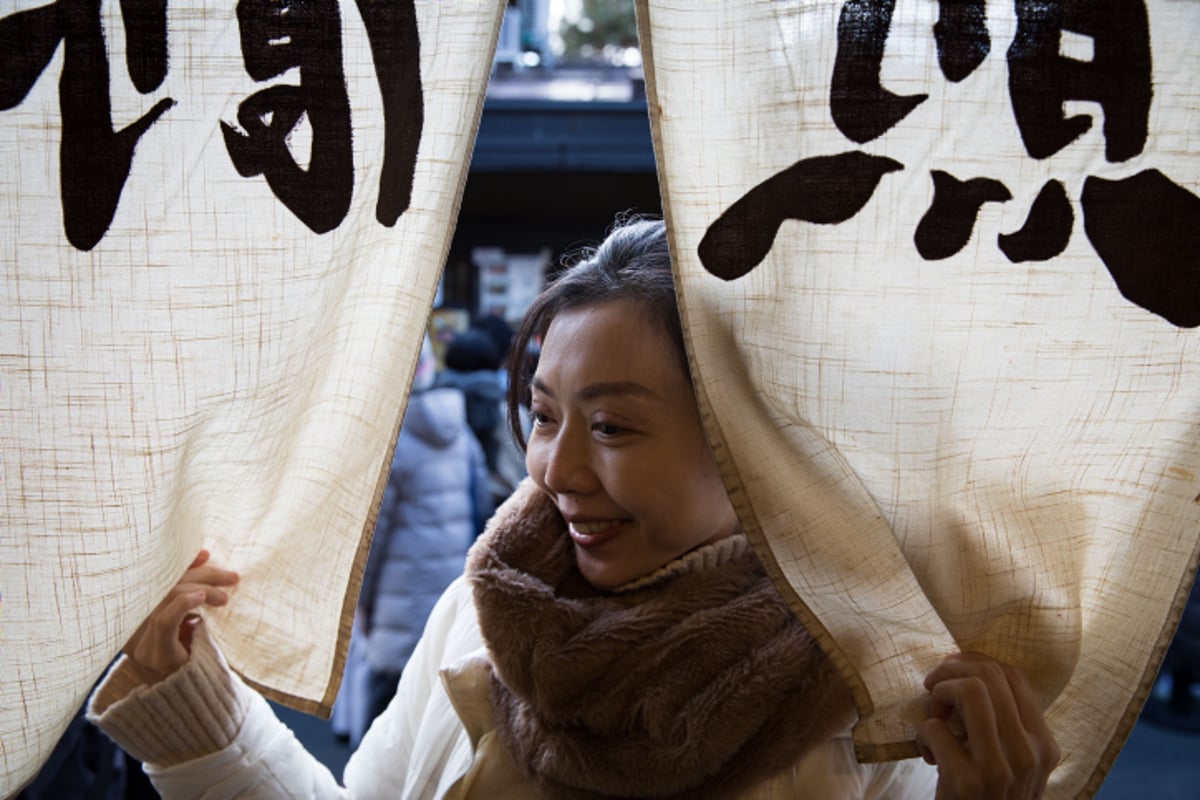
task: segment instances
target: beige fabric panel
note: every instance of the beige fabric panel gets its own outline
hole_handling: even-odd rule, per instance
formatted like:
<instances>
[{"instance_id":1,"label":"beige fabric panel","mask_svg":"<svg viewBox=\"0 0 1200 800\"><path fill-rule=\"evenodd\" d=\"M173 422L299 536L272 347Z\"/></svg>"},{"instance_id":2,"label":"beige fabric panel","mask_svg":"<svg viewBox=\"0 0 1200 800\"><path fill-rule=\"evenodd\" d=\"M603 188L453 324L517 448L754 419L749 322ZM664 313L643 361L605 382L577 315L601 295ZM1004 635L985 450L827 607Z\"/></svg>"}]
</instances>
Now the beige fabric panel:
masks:
<instances>
[{"instance_id":1,"label":"beige fabric panel","mask_svg":"<svg viewBox=\"0 0 1200 800\"><path fill-rule=\"evenodd\" d=\"M914 755L911 738L924 713L923 676L949 651L978 649L1030 672L1066 756L1050 787L1055 798L1093 792L1114 759L1144 700L1194 574L1200 518L1200 282L1195 275L1200 185L1199 6L1171 2L1126 3L1125 33L1017 19L1014 4L986 4L986 27L971 41L991 46L961 74L937 59L938 3L896 2L890 21L879 18L887 4L822 0L728 3L639 0L638 7L662 191L670 227L687 337L705 421L739 513L777 580L851 681L862 717L855 733L860 759L875 760ZM1022 127L1013 108L1033 91L1009 82L1025 46L1054 34L1056 45L1041 64L1065 58L1077 66L1149 45L1148 110L1122 95L1108 105L1069 98ZM1038 196L1057 180L1068 221L1020 239ZM961 182L984 177L978 215L956 215L970 200L945 189L935 210L935 170ZM1035 157L1039 139L1059 132L1058 109L1092 118L1086 132ZM901 98L925 95L873 130L888 99L874 87ZM1135 34L1138 8L1147 15L1145 37Z\"/></svg>"},{"instance_id":2,"label":"beige fabric panel","mask_svg":"<svg viewBox=\"0 0 1200 800\"><path fill-rule=\"evenodd\" d=\"M236 17L237 4L172 0L168 5L165 74L137 86L125 59L133 40L117 3L103 3L99 19L75 12L70 24L31 17L45 2L6 4L0 25L24 25L18 61L42 58L35 44L48 40L43 70L31 73L29 91L0 115L0 323L0 731L0 796L8 796L33 776L101 672L202 546L243 576L227 612L206 615L231 664L268 693L304 709L328 713L336 692L375 508L457 213L504 3L412 2L420 50L411 42L412 24L386 15L407 4L373 4L380 17L366 20L356 3L309 4L316 26L280 17L255 22ZM128 131L143 119L111 222L95 224L106 202L71 154L100 153L91 167L100 176L122 157L111 131ZM286 140L244 127L281 125L295 97L259 93L282 85L309 101L314 86L324 106L303 107ZM409 174L412 196L398 220L376 207ZM274 74L251 77L243 47L285 62ZM77 109L102 114L105 91L111 100L109 136ZM415 69L419 68L421 95L396 90ZM337 69L344 71L345 108L339 112ZM400 146L420 135L414 162ZM279 168L280 148L300 169ZM333 195L349 174L340 210ZM235 165L236 143L253 140Z\"/></svg>"}]
</instances>

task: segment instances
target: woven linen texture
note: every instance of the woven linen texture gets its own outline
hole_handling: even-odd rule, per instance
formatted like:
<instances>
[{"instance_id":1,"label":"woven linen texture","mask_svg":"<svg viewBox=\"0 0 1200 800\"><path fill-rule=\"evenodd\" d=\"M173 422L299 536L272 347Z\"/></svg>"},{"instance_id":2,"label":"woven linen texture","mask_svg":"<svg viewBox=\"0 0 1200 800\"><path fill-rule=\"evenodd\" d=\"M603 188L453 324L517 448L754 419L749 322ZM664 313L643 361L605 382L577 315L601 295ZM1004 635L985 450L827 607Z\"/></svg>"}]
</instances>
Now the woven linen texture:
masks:
<instances>
[{"instance_id":1,"label":"woven linen texture","mask_svg":"<svg viewBox=\"0 0 1200 800\"><path fill-rule=\"evenodd\" d=\"M638 0L659 169L691 357L706 426L743 523L780 586L851 682L861 717L854 734L860 760L915 756L911 738L924 713L923 676L946 654L960 649L984 652L1029 672L1065 754L1048 795L1068 798L1094 792L1120 749L1149 689L1195 573L1200 524L1200 240L1200 89L1200 6L1137 0L1105 3L766 2Z\"/></svg>"},{"instance_id":2,"label":"woven linen texture","mask_svg":"<svg viewBox=\"0 0 1200 800\"><path fill-rule=\"evenodd\" d=\"M242 576L228 609L206 616L231 665L273 697L312 712L328 712L335 695L375 509L458 208L504 3L356 2L47 3L18 1L0 15L0 363L0 796L10 796L34 775L97 678L202 547Z\"/></svg>"}]
</instances>

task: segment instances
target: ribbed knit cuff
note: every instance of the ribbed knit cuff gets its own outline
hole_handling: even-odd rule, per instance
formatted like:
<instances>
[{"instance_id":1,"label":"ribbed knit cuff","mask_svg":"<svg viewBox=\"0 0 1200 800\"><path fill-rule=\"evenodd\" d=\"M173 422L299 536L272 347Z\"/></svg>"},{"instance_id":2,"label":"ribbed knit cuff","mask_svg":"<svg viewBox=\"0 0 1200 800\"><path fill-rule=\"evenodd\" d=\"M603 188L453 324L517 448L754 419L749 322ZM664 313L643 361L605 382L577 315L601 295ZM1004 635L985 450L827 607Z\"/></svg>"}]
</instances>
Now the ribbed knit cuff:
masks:
<instances>
[{"instance_id":1,"label":"ribbed knit cuff","mask_svg":"<svg viewBox=\"0 0 1200 800\"><path fill-rule=\"evenodd\" d=\"M733 534L697 548L686 553L647 575L612 589L617 594L641 589L686 573L702 571L715 568L739 558L751 548L748 538L740 530Z\"/></svg>"},{"instance_id":2,"label":"ribbed knit cuff","mask_svg":"<svg viewBox=\"0 0 1200 800\"><path fill-rule=\"evenodd\" d=\"M253 694L231 671L222 655L208 636L206 626L202 624L194 630L190 658L184 666L157 683L150 683L144 670L122 655L88 702L88 718L137 760L157 767L172 766L222 750L232 742L243 723Z\"/></svg>"}]
</instances>

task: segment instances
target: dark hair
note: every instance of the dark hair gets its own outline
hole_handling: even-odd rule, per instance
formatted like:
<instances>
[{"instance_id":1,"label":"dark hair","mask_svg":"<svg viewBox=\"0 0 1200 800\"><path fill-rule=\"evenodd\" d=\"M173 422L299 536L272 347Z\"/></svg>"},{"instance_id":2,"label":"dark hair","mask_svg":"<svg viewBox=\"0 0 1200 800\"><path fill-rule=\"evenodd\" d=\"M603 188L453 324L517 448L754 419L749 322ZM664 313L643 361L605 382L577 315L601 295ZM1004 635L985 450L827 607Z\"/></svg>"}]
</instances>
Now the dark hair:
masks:
<instances>
[{"instance_id":1,"label":"dark hair","mask_svg":"<svg viewBox=\"0 0 1200 800\"><path fill-rule=\"evenodd\" d=\"M495 314L483 314L473 318L471 322L471 328L484 333L491 339L498 355L497 363L494 368L498 368L507 357L514 334L513 330L506 320Z\"/></svg>"},{"instance_id":2,"label":"dark hair","mask_svg":"<svg viewBox=\"0 0 1200 800\"><path fill-rule=\"evenodd\" d=\"M485 331L474 328L470 328L455 335L447 347L444 358L446 367L459 372L492 371L498 369L501 363L501 357L491 336Z\"/></svg>"},{"instance_id":3,"label":"dark hair","mask_svg":"<svg viewBox=\"0 0 1200 800\"><path fill-rule=\"evenodd\" d=\"M665 225L662 220L634 218L618 220L603 242L593 249L582 250L536 298L526 313L512 343L508 367L508 424L515 440L523 450L525 442L519 416L521 404L528 405L529 387L536 361L530 345L545 335L556 316L564 311L622 300L633 301L641 307L647 320L658 327L672 345L685 376L690 376L678 308Z\"/></svg>"}]
</instances>

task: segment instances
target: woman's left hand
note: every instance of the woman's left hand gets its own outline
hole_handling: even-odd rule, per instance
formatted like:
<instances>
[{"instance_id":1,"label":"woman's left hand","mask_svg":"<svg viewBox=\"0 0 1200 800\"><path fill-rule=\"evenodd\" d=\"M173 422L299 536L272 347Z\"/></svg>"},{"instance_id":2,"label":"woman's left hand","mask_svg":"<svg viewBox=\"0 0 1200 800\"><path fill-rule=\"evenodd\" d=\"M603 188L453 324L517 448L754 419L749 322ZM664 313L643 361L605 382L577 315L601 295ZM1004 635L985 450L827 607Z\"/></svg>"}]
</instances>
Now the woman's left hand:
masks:
<instances>
[{"instance_id":1,"label":"woman's left hand","mask_svg":"<svg viewBox=\"0 0 1200 800\"><path fill-rule=\"evenodd\" d=\"M125 653L133 663L145 682L152 683L163 679L187 662L190 656L193 632L202 619L194 612L205 605L217 607L225 605L230 599L225 587L233 587L238 581L238 574L211 564L209 551L201 550L178 582L138 628L124 648Z\"/></svg>"},{"instance_id":2,"label":"woman's left hand","mask_svg":"<svg viewBox=\"0 0 1200 800\"><path fill-rule=\"evenodd\" d=\"M925 678L925 687L931 692L930 717L918 731L916 741L926 760L938 766L937 800L985 798L1023 799L1042 797L1051 771L1057 766L1062 754L1023 672L976 653L962 653L949 656ZM966 736L958 737L946 722L955 716Z\"/></svg>"}]
</instances>

